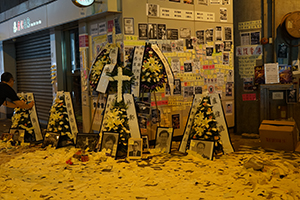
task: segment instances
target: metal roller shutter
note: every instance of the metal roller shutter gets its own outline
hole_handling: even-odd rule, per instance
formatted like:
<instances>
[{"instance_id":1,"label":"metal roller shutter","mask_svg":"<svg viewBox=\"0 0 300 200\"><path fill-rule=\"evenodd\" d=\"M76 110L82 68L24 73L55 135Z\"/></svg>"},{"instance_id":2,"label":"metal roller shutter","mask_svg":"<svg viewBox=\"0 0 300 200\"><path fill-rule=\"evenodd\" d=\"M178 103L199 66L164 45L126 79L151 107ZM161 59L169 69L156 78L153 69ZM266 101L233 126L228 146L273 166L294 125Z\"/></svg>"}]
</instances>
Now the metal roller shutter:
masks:
<instances>
[{"instance_id":1,"label":"metal roller shutter","mask_svg":"<svg viewBox=\"0 0 300 200\"><path fill-rule=\"evenodd\" d=\"M46 124L48 120L49 115L49 111L52 104L53 95L52 90L50 70L51 64L50 38L50 34L49 30L48 30L36 33L18 38L16 42L16 51L17 73L17 88L18 92L30 92L34 93L37 112L39 119L41 124Z\"/></svg>"}]
</instances>

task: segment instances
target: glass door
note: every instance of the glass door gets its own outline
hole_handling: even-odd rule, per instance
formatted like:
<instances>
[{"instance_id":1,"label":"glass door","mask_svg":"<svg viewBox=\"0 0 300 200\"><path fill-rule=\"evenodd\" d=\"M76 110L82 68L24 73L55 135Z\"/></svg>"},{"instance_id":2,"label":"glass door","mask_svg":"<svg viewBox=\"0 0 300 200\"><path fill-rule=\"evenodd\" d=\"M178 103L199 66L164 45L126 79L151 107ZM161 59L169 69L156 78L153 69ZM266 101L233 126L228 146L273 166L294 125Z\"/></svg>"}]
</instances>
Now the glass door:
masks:
<instances>
[{"instance_id":1,"label":"glass door","mask_svg":"<svg viewBox=\"0 0 300 200\"><path fill-rule=\"evenodd\" d=\"M63 33L63 42L62 46L63 58L64 83L64 90L70 92L72 99L74 111L78 127L78 132L82 131L82 111L81 92L81 88L80 67L79 44L78 27L73 29L65 30Z\"/></svg>"}]
</instances>

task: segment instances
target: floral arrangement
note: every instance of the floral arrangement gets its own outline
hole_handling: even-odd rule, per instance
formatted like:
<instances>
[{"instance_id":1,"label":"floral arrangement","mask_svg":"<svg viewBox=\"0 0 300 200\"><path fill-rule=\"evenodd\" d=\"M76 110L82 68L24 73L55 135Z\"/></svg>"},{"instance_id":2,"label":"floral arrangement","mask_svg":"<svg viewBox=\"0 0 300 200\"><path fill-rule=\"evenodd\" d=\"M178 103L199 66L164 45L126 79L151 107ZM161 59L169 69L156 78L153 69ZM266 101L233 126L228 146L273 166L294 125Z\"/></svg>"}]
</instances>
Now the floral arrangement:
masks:
<instances>
[{"instance_id":1,"label":"floral arrangement","mask_svg":"<svg viewBox=\"0 0 300 200\"><path fill-rule=\"evenodd\" d=\"M152 50L151 45L152 44L146 44L145 49L145 53L144 53L142 69L141 74L141 87L146 90L147 90L151 91L149 92L156 91L160 88L163 88L165 83L166 75L162 61L161 61L156 53Z\"/></svg>"},{"instance_id":2,"label":"floral arrangement","mask_svg":"<svg viewBox=\"0 0 300 200\"><path fill-rule=\"evenodd\" d=\"M61 134L61 136L67 136L69 140L70 139L73 140L74 138L73 134L71 132L69 121L65 99L63 93L62 94L58 94L54 100L54 102L50 110L50 116L48 124L47 131Z\"/></svg>"},{"instance_id":3,"label":"floral arrangement","mask_svg":"<svg viewBox=\"0 0 300 200\"><path fill-rule=\"evenodd\" d=\"M209 141L214 141L215 145L214 149L214 153L217 155L223 152L223 148L222 144L220 140L220 136L219 131L217 127L217 122L214 115L212 110L212 106L210 103L210 98L207 96L202 99L202 100L198 106L195 115L193 123L190 134L189 135L189 142L191 138L192 139L197 139Z\"/></svg>"},{"instance_id":4,"label":"floral arrangement","mask_svg":"<svg viewBox=\"0 0 300 200\"><path fill-rule=\"evenodd\" d=\"M14 113L12 117L12 123L11 128L23 129L25 130L25 135L29 136L30 137L29 140L31 141L35 140L34 137L34 128L31 122L29 110L27 109L15 108L14 111ZM20 100L24 101L25 103L29 103L24 93L20 93L19 96ZM30 135L26 134L27 133L31 134Z\"/></svg>"},{"instance_id":5,"label":"floral arrangement","mask_svg":"<svg viewBox=\"0 0 300 200\"><path fill-rule=\"evenodd\" d=\"M123 99L121 102L117 102L117 99L113 104L112 109L111 107L103 120L103 131L107 131L119 133L120 141L119 139L118 150L119 155L120 155L119 151L123 153L127 153L128 144L128 140L131 136L129 129L128 119L126 111L128 108Z\"/></svg>"},{"instance_id":6,"label":"floral arrangement","mask_svg":"<svg viewBox=\"0 0 300 200\"><path fill-rule=\"evenodd\" d=\"M91 89L95 90L97 87L98 82L100 78L103 68L105 65L110 63L109 54L110 51L108 49L104 49L104 50L100 52L100 53L97 57L93 65L92 66L90 73L89 81Z\"/></svg>"},{"instance_id":7,"label":"floral arrangement","mask_svg":"<svg viewBox=\"0 0 300 200\"><path fill-rule=\"evenodd\" d=\"M99 54L94 61L91 68L89 77L89 81L91 89L94 90L96 89L101 75L103 69L106 64L110 64L111 62L109 55L111 49L115 48L116 46L116 44L111 44L107 43L103 48L103 50L101 50Z\"/></svg>"}]
</instances>

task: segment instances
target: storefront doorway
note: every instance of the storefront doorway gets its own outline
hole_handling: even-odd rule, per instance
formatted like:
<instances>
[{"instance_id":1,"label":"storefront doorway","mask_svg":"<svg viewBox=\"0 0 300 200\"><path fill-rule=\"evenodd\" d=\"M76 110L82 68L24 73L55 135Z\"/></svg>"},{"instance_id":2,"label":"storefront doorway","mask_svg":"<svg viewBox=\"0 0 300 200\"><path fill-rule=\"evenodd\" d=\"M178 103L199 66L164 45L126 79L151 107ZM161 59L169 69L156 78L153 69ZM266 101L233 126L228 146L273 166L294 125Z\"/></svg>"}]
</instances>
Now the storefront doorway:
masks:
<instances>
[{"instance_id":1,"label":"storefront doorway","mask_svg":"<svg viewBox=\"0 0 300 200\"><path fill-rule=\"evenodd\" d=\"M70 92L72 97L74 111L77 122L79 132L82 131L82 112L81 93L81 89L80 68L79 45L78 27L70 29L63 31L62 60L64 77L64 90Z\"/></svg>"}]
</instances>

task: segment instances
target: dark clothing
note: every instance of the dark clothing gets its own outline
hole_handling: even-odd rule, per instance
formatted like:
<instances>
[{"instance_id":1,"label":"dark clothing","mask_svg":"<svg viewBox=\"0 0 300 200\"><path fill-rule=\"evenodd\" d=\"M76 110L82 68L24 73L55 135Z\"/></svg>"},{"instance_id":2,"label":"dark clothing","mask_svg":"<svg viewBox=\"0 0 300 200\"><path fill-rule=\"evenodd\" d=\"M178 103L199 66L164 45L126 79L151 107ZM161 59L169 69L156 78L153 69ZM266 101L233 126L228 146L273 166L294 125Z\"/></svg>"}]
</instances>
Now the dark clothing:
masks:
<instances>
[{"instance_id":1,"label":"dark clothing","mask_svg":"<svg viewBox=\"0 0 300 200\"><path fill-rule=\"evenodd\" d=\"M141 151L137 151L136 154L137 155L134 155L133 151L130 151L129 154L129 156L137 156L141 156Z\"/></svg>"},{"instance_id":2,"label":"dark clothing","mask_svg":"<svg viewBox=\"0 0 300 200\"><path fill-rule=\"evenodd\" d=\"M2 82L0 82L0 107L3 104L6 99L7 98L8 98L12 101L15 101L20 100L17 95L15 91L7 84Z\"/></svg>"}]
</instances>

